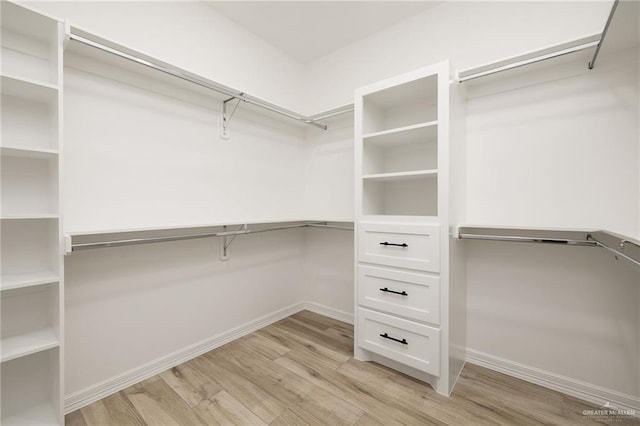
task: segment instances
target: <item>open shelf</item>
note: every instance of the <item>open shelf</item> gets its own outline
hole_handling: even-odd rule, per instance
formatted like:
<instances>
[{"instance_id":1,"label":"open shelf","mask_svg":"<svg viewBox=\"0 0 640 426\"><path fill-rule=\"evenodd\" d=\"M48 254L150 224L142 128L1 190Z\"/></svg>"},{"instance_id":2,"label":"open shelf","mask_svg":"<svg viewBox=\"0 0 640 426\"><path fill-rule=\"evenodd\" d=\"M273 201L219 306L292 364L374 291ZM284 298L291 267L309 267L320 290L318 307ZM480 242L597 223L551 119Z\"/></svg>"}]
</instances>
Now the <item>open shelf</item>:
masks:
<instances>
[{"instance_id":1,"label":"open shelf","mask_svg":"<svg viewBox=\"0 0 640 426\"><path fill-rule=\"evenodd\" d=\"M364 175L362 179L366 180L382 182L388 182L403 181L415 179L422 179L428 177L436 177L438 172L437 169L432 169L430 170L419 170L415 171L403 172L384 173Z\"/></svg>"},{"instance_id":2,"label":"open shelf","mask_svg":"<svg viewBox=\"0 0 640 426\"><path fill-rule=\"evenodd\" d=\"M2 18L1 25L2 32L1 37L2 73L18 75L24 78L45 83L57 83L57 53L56 48L58 25L57 21L3 0L0 5Z\"/></svg>"},{"instance_id":3,"label":"open shelf","mask_svg":"<svg viewBox=\"0 0 640 426\"><path fill-rule=\"evenodd\" d=\"M0 149L0 155L7 157L20 157L24 158L45 159L55 159L59 152L55 149L45 148L10 146L2 146Z\"/></svg>"},{"instance_id":4,"label":"open shelf","mask_svg":"<svg viewBox=\"0 0 640 426\"><path fill-rule=\"evenodd\" d=\"M56 219L60 216L55 213L31 213L29 214L7 214L0 217L1 220L17 220L38 219Z\"/></svg>"},{"instance_id":5,"label":"open shelf","mask_svg":"<svg viewBox=\"0 0 640 426\"><path fill-rule=\"evenodd\" d=\"M8 276L39 274L45 271L52 274L57 274L59 246L58 233L58 219L11 219L2 221L2 233L0 239L1 245L0 256L2 275L3 279Z\"/></svg>"},{"instance_id":6,"label":"open shelf","mask_svg":"<svg viewBox=\"0 0 640 426\"><path fill-rule=\"evenodd\" d=\"M371 93L363 97L363 133L368 136L372 134L385 132L391 130L437 120L437 76L433 75Z\"/></svg>"},{"instance_id":7,"label":"open shelf","mask_svg":"<svg viewBox=\"0 0 640 426\"><path fill-rule=\"evenodd\" d=\"M364 143L367 144L374 144L382 146L394 145L417 142L423 140L434 140L437 136L437 121L431 121L429 122L421 123L367 134L363 135Z\"/></svg>"},{"instance_id":8,"label":"open shelf","mask_svg":"<svg viewBox=\"0 0 640 426\"><path fill-rule=\"evenodd\" d=\"M38 84L25 80L2 75L1 80L1 105L2 109L1 128L3 146L15 149L21 148L53 153L57 146L57 107L58 91L54 86L45 84Z\"/></svg>"},{"instance_id":9,"label":"open shelf","mask_svg":"<svg viewBox=\"0 0 640 426\"><path fill-rule=\"evenodd\" d=\"M50 349L59 346L59 340L53 328L47 328L23 334L2 339L0 343L1 345L1 351L0 358L1 362L6 362L24 356L30 355L41 351Z\"/></svg>"},{"instance_id":10,"label":"open shelf","mask_svg":"<svg viewBox=\"0 0 640 426\"><path fill-rule=\"evenodd\" d=\"M47 158L2 155L0 172L2 193L1 198L2 204L0 213L2 217L35 216L43 214L47 216L55 215L58 210L58 164L57 157Z\"/></svg>"},{"instance_id":11,"label":"open shelf","mask_svg":"<svg viewBox=\"0 0 640 426\"><path fill-rule=\"evenodd\" d=\"M1 308L0 317L2 323L0 327L1 356L2 362L60 345L58 339L59 331L59 303L58 299L59 293L59 286L57 282L37 286L25 287L2 291L0 301Z\"/></svg>"},{"instance_id":12,"label":"open shelf","mask_svg":"<svg viewBox=\"0 0 640 426\"><path fill-rule=\"evenodd\" d=\"M405 177L387 180L383 179L375 179L363 180L363 215L422 216L437 216L438 212L437 193L437 174L432 174L417 176L413 176L409 179Z\"/></svg>"},{"instance_id":13,"label":"open shelf","mask_svg":"<svg viewBox=\"0 0 640 426\"><path fill-rule=\"evenodd\" d=\"M437 169L438 161L437 126L431 122L415 126L411 126L368 135L363 140L363 156L362 171L365 175Z\"/></svg>"},{"instance_id":14,"label":"open shelf","mask_svg":"<svg viewBox=\"0 0 640 426\"><path fill-rule=\"evenodd\" d=\"M2 378L1 395L2 412L0 422L4 426L19 426L59 425L62 419L60 413L59 397L60 391L59 362L59 351L57 347L1 363L0 366L0 374Z\"/></svg>"},{"instance_id":15,"label":"open shelf","mask_svg":"<svg viewBox=\"0 0 640 426\"><path fill-rule=\"evenodd\" d=\"M41 271L41 272L7 275L2 274L0 289L2 291L35 286L54 283L59 281L59 275L49 271Z\"/></svg>"}]
</instances>

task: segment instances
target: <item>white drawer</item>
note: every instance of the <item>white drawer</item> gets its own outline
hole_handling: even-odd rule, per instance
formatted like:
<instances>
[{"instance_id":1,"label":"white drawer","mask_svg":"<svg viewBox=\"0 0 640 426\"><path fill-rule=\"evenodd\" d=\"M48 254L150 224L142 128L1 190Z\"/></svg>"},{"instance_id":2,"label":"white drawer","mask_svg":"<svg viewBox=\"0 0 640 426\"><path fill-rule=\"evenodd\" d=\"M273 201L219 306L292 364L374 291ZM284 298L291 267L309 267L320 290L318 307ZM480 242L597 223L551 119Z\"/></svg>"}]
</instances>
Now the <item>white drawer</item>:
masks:
<instances>
[{"instance_id":1,"label":"white drawer","mask_svg":"<svg viewBox=\"0 0 640 426\"><path fill-rule=\"evenodd\" d=\"M358 345L362 348L435 376L440 376L440 330L436 328L365 309L358 308Z\"/></svg>"},{"instance_id":2,"label":"white drawer","mask_svg":"<svg viewBox=\"0 0 640 426\"><path fill-rule=\"evenodd\" d=\"M436 224L427 225L364 223L360 223L358 229L358 251L360 261L377 264L434 272L440 272L440 226Z\"/></svg>"},{"instance_id":3,"label":"white drawer","mask_svg":"<svg viewBox=\"0 0 640 426\"><path fill-rule=\"evenodd\" d=\"M358 303L363 306L381 310L396 315L403 316L420 321L436 324L440 324L440 278L416 272L402 271L397 271L389 269L358 265Z\"/></svg>"}]
</instances>

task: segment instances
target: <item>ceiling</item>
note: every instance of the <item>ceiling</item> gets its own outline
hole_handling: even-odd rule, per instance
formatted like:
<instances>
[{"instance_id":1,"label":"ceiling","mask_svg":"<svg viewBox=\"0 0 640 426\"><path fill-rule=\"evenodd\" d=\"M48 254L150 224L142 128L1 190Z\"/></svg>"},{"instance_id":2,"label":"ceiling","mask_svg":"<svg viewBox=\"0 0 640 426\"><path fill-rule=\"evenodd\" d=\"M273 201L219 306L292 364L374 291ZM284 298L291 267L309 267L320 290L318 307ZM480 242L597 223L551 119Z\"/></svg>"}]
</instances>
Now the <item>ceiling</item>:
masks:
<instances>
[{"instance_id":1,"label":"ceiling","mask_svg":"<svg viewBox=\"0 0 640 426\"><path fill-rule=\"evenodd\" d=\"M220 13L301 62L307 63L388 27L438 4L441 1L429 1L219 1L207 2Z\"/></svg>"}]
</instances>

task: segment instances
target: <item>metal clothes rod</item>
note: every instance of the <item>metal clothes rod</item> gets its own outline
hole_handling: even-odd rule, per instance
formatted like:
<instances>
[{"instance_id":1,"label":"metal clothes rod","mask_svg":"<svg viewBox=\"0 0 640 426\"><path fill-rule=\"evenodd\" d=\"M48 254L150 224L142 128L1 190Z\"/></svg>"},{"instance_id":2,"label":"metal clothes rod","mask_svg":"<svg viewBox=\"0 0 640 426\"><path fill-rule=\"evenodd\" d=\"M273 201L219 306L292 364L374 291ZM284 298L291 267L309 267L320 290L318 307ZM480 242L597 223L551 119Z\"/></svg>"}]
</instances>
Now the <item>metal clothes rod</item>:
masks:
<instances>
[{"instance_id":1,"label":"metal clothes rod","mask_svg":"<svg viewBox=\"0 0 640 426\"><path fill-rule=\"evenodd\" d=\"M559 238L544 238L534 237L518 236L496 235L470 234L471 233L459 233L459 239L470 239L494 241L515 242L545 243L550 244L564 244L569 245L592 246L596 245L596 243L591 241Z\"/></svg>"},{"instance_id":2,"label":"metal clothes rod","mask_svg":"<svg viewBox=\"0 0 640 426\"><path fill-rule=\"evenodd\" d=\"M136 238L106 241L102 241L82 243L71 243L71 252L90 249L114 247L143 244L188 240L196 239L233 236L260 233L272 231L306 227L317 227L348 230L354 229L346 226L331 225L321 221L316 223L304 223L292 225L277 226L265 228L251 229L246 228L229 231L211 232L179 235L160 237L152 237Z\"/></svg>"},{"instance_id":3,"label":"metal clothes rod","mask_svg":"<svg viewBox=\"0 0 640 426\"><path fill-rule=\"evenodd\" d=\"M551 229L534 229L469 226L461 226L458 231L458 238L494 241L540 243L563 245L600 247L612 253L616 259L624 259L640 267L640 242L608 231L586 231Z\"/></svg>"},{"instance_id":4,"label":"metal clothes rod","mask_svg":"<svg viewBox=\"0 0 640 426\"><path fill-rule=\"evenodd\" d=\"M459 72L458 79L459 83L518 68L527 65L540 62L598 46L602 36L598 34L572 41L548 48L528 53L494 63L471 69L466 70Z\"/></svg>"},{"instance_id":5,"label":"metal clothes rod","mask_svg":"<svg viewBox=\"0 0 640 426\"><path fill-rule=\"evenodd\" d=\"M89 39L87 35L80 35L74 32L74 27L69 34L69 39L103 51L150 68L208 89L238 99L242 101L268 110L309 125L325 130L328 129L326 125L316 121L317 119L300 114L242 92L183 71L167 64L162 64L150 58L146 59L140 57L106 45L98 41Z\"/></svg>"},{"instance_id":6,"label":"metal clothes rod","mask_svg":"<svg viewBox=\"0 0 640 426\"><path fill-rule=\"evenodd\" d=\"M597 46L592 59L588 64L588 69L593 69L598 56L599 52L604 41L615 12L619 2L619 0L614 0L612 7L604 28L601 38Z\"/></svg>"}]
</instances>

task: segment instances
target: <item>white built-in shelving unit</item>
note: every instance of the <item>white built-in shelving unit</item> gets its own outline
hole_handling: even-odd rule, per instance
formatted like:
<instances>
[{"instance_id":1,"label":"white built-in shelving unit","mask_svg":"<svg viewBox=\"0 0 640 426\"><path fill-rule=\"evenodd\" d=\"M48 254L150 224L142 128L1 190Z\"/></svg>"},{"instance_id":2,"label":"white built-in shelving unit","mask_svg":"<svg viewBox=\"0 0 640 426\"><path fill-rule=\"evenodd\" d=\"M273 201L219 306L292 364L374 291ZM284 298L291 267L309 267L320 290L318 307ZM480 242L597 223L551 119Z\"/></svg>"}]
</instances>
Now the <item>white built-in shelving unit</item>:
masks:
<instances>
[{"instance_id":1,"label":"white built-in shelving unit","mask_svg":"<svg viewBox=\"0 0 640 426\"><path fill-rule=\"evenodd\" d=\"M355 231L356 260L355 319L355 357L361 360L378 362L430 383L440 393L449 395L463 365L466 333L464 253L460 244L449 238L449 229L462 213L464 178L452 179L452 171L456 165L463 169L464 147L464 119L457 114L463 103L459 85L450 85L450 70L448 62L443 62L358 89L355 96L355 180L356 210Z\"/></svg>"},{"instance_id":2,"label":"white built-in shelving unit","mask_svg":"<svg viewBox=\"0 0 640 426\"><path fill-rule=\"evenodd\" d=\"M1 224L0 345L1 425L63 425L62 390L63 295L62 224L60 212L60 200L62 49L64 30L61 22L10 2L2 1L1 6L1 62L0 83L2 115L0 149L1 198L0 217Z\"/></svg>"}]
</instances>

